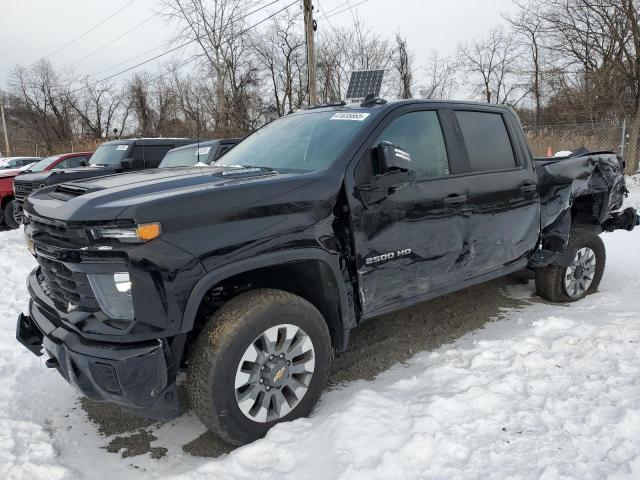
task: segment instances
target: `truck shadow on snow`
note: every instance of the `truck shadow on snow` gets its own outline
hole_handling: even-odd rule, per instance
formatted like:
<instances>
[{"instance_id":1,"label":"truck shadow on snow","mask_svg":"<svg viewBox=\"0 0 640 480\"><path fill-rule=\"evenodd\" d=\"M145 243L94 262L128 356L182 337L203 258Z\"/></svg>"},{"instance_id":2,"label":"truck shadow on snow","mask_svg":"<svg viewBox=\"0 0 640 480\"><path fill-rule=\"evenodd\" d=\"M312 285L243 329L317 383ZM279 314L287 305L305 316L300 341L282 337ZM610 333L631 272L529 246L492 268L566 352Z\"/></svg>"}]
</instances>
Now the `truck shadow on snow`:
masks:
<instances>
[{"instance_id":1,"label":"truck shadow on snow","mask_svg":"<svg viewBox=\"0 0 640 480\"><path fill-rule=\"evenodd\" d=\"M391 314L365 322L361 327L353 331L348 350L334 358L328 389L356 380L372 380L379 374L395 364L404 362L420 351L430 351L455 340L468 333L481 328L487 323L500 317L505 308L517 308L526 305L530 301L511 298L506 293L506 287L530 280L524 272L476 286ZM149 453L152 458L160 458L167 453L167 448L157 445L155 432L165 424L148 419L128 415L114 405L96 402L83 398L80 404L101 434L108 438L107 451L120 454L125 458ZM216 457L235 448L207 432L182 446L183 450L189 454L202 457ZM186 396L182 390L181 395L182 405L187 405Z\"/></svg>"}]
</instances>

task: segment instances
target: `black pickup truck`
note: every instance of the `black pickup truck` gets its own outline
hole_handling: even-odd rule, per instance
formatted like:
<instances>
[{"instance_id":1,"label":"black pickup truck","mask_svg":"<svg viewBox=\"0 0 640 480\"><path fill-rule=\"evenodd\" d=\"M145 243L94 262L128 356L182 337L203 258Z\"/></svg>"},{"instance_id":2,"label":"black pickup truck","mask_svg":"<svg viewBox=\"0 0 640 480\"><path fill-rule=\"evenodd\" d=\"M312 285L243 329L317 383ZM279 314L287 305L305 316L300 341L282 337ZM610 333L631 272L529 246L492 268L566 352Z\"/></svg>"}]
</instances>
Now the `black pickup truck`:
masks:
<instances>
[{"instance_id":1,"label":"black pickup truck","mask_svg":"<svg viewBox=\"0 0 640 480\"><path fill-rule=\"evenodd\" d=\"M179 414L176 375L186 369L186 387L193 410L209 429L230 442L243 443L261 437L274 424L307 415L319 398L328 375L333 353L346 350L350 331L365 320L522 269L534 268L538 293L550 301L575 301L597 290L604 269L605 251L600 232L619 228L632 229L638 221L634 210L619 211L626 193L622 159L608 152L534 162L516 114L508 108L484 104L428 101L387 102L372 98L355 107L337 104L295 112L258 130L211 166L147 171L65 184L40 190L25 201L27 244L39 263L26 281L31 298L28 315L19 315L16 337L35 354L49 356L47 363L87 397L114 403L144 416L167 419Z\"/></svg>"},{"instance_id":2,"label":"black pickup truck","mask_svg":"<svg viewBox=\"0 0 640 480\"><path fill-rule=\"evenodd\" d=\"M15 178L14 183L15 205L15 216L19 224L22 220L22 211L24 199L36 190L50 186L81 179L100 177L120 173L158 167L165 155L170 150L178 147L195 143L197 140L182 138L134 138L114 140L101 144L89 160L88 166L29 173L25 173Z\"/></svg>"}]
</instances>

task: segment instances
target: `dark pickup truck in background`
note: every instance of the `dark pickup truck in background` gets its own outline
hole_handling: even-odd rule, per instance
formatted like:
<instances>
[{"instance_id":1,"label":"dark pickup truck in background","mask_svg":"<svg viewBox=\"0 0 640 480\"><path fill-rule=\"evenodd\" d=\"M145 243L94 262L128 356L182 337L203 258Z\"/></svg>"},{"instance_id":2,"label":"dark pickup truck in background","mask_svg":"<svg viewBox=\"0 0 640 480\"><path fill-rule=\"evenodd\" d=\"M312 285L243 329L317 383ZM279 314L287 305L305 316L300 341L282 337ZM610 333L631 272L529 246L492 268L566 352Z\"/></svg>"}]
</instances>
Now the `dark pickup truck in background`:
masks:
<instances>
[{"instance_id":1,"label":"dark pickup truck in background","mask_svg":"<svg viewBox=\"0 0 640 480\"><path fill-rule=\"evenodd\" d=\"M575 301L597 290L606 262L600 231L634 227L638 219L634 209L620 211L625 193L622 159L609 152L534 162L515 112L504 107L472 103L370 99L353 107L338 104L297 112L277 120L249 136L212 166L148 171L70 183L39 190L25 201L27 242L39 265L28 277L29 314L18 317L17 338L36 355L48 354L47 366L54 367L85 396L114 403L142 415L165 419L180 414L175 375L186 368L186 387L194 411L209 429L230 442L244 443L264 435L273 424L307 415L319 398L328 375L333 351L346 350L350 331L362 321L522 269L535 269L537 292L550 301Z\"/></svg>"},{"instance_id":2,"label":"dark pickup truck in background","mask_svg":"<svg viewBox=\"0 0 640 480\"><path fill-rule=\"evenodd\" d=\"M165 154L171 149L196 142L196 140L181 138L136 138L116 140L107 142L100 145L90 159L88 165L77 168L68 168L24 174L14 180L15 202L14 210L16 219L21 220L22 216L22 205L25 198L36 190L50 186L75 180L98 177L158 167Z\"/></svg>"}]
</instances>

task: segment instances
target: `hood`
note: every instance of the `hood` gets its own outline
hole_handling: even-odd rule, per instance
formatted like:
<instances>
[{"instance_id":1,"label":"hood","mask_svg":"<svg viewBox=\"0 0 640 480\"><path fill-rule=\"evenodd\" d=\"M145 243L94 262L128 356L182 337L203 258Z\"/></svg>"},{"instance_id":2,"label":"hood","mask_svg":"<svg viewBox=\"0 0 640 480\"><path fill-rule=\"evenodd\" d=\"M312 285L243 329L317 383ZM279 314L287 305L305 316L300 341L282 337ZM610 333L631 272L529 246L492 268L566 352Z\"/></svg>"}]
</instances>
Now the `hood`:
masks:
<instances>
[{"instance_id":1,"label":"hood","mask_svg":"<svg viewBox=\"0 0 640 480\"><path fill-rule=\"evenodd\" d=\"M223 209L227 210L245 205L254 205L274 196L283 195L287 192L313 180L313 175L296 173L282 173L260 168L224 167L193 167L170 169L154 169L66 183L40 190L29 197L25 205L27 211L43 216L66 221L101 222L122 219L132 220L141 223L179 217L202 210L202 215Z\"/></svg>"},{"instance_id":2,"label":"hood","mask_svg":"<svg viewBox=\"0 0 640 480\"><path fill-rule=\"evenodd\" d=\"M17 168L19 169L0 169L0 179L5 178L11 178L16 176L22 172L22 168Z\"/></svg>"},{"instance_id":3,"label":"hood","mask_svg":"<svg viewBox=\"0 0 640 480\"><path fill-rule=\"evenodd\" d=\"M18 180L22 182L48 186L81 179L116 174L115 168L93 167L81 167L82 168L52 170L39 172L27 173L20 175Z\"/></svg>"}]
</instances>

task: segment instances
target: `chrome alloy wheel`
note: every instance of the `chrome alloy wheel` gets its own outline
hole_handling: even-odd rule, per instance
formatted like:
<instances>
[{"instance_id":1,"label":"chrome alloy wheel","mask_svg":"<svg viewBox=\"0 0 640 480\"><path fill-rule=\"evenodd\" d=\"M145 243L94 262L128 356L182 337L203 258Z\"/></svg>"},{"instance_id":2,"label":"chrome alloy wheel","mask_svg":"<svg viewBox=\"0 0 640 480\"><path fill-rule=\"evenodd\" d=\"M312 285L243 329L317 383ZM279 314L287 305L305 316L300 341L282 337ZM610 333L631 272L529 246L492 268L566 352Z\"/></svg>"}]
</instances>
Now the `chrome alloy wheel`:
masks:
<instances>
[{"instance_id":1,"label":"chrome alloy wheel","mask_svg":"<svg viewBox=\"0 0 640 480\"><path fill-rule=\"evenodd\" d=\"M596 257L594 252L591 248L583 247L578 250L571 264L565 269L564 276L564 289L566 294L572 298L577 298L583 295L589 288L594 278L596 267Z\"/></svg>"},{"instance_id":2,"label":"chrome alloy wheel","mask_svg":"<svg viewBox=\"0 0 640 480\"><path fill-rule=\"evenodd\" d=\"M238 406L245 416L251 420L261 423L275 421L285 416L298 405L306 393L312 378L315 366L315 355L313 343L308 335L299 327L289 324L281 324L268 329L256 338L248 347L240 360L235 377L235 395Z\"/></svg>"}]
</instances>

